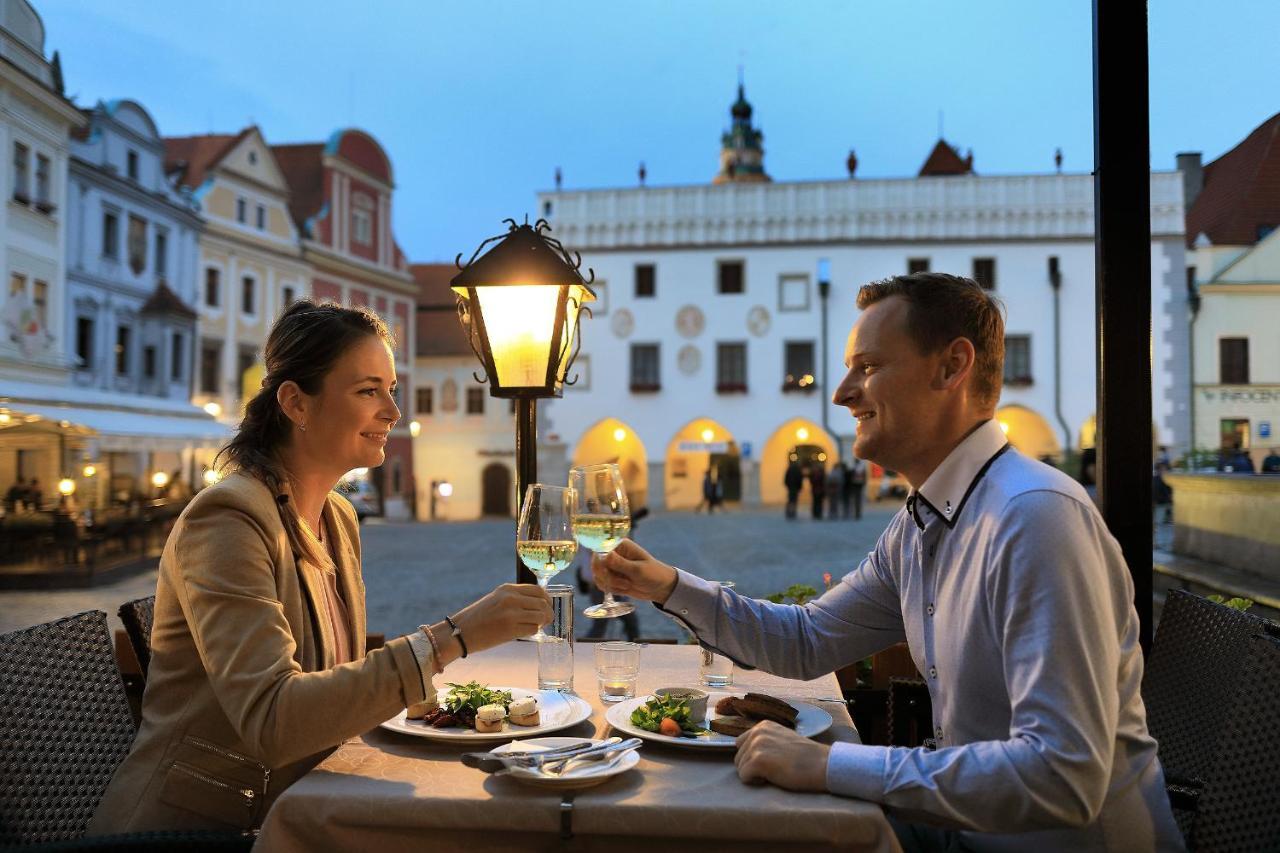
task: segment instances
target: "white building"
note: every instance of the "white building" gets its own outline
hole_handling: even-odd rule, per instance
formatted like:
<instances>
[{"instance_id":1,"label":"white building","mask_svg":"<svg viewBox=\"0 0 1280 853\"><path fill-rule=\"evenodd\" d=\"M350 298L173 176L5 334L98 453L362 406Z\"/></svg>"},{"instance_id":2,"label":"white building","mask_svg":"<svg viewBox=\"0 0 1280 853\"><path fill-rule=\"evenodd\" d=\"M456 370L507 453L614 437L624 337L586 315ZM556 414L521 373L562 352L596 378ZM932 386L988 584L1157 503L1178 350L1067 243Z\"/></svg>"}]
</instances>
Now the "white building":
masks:
<instances>
[{"instance_id":1,"label":"white building","mask_svg":"<svg viewBox=\"0 0 1280 853\"><path fill-rule=\"evenodd\" d=\"M700 501L702 474L712 462L723 473L726 497L771 504L783 500L782 475L790 453L843 455L854 430L849 416L829 403L831 391L843 376L843 343L854 318L856 290L868 281L923 268L969 275L991 288L1007 307L1006 381L999 414L1014 445L1031 455L1057 458L1092 444L1095 402L1094 189L1090 174L981 176L941 140L917 178L797 182L733 181L707 185L539 193L539 210L563 244L583 254L583 269L594 268L599 302L582 331L581 381L545 407L550 423L543 441L562 441L571 463L616 459L631 472L630 485L650 507L692 507ZM1183 187L1179 172L1151 174L1151 282L1153 313L1153 413L1158 442L1180 450L1189 444Z\"/></svg>"}]
</instances>

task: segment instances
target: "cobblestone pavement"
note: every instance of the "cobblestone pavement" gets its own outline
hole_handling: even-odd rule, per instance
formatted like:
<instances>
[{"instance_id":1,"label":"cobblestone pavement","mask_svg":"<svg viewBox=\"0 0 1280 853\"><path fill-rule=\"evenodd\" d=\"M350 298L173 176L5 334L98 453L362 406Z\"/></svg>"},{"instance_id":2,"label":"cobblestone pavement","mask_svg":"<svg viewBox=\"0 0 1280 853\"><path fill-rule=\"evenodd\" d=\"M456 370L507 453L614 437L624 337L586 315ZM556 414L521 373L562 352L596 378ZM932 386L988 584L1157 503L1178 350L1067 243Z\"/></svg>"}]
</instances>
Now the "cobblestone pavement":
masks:
<instances>
[{"instance_id":1,"label":"cobblestone pavement","mask_svg":"<svg viewBox=\"0 0 1280 853\"><path fill-rule=\"evenodd\" d=\"M737 589L750 596L763 596L801 582L821 590L823 571L838 577L855 566L870 549L898 506L873 504L861 520L784 520L781 511L728 511L709 516L677 512L652 514L638 525L634 538L661 559L706 578L735 580ZM439 620L445 612L452 613L514 576L514 521L487 521L425 524L381 523L376 519L366 522L362 534L369 631L395 636L411 631L421 622ZM79 590L0 592L0 633L94 608L109 612L114 627L121 627L113 614L122 602L154 593L156 573L153 569L103 586ZM679 637L680 628L647 603L639 603L640 634L645 637ZM579 636L588 630L590 620L580 616L575 627ZM609 625L610 636L621 636L621 625ZM554 581L572 582L572 568ZM588 603L586 596L577 594L578 611Z\"/></svg>"}]
</instances>

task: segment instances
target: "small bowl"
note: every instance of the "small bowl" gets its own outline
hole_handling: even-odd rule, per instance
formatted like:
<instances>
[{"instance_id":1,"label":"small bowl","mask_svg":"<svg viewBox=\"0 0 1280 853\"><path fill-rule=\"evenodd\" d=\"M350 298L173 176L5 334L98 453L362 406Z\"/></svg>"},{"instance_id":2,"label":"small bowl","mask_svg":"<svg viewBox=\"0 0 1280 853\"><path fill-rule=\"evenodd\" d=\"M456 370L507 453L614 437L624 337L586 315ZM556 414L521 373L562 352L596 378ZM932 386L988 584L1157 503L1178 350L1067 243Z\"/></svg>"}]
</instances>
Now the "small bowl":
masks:
<instances>
[{"instance_id":1,"label":"small bowl","mask_svg":"<svg viewBox=\"0 0 1280 853\"><path fill-rule=\"evenodd\" d=\"M665 698L686 699L689 703L692 721L702 721L706 719L709 693L697 688L689 687L663 687L655 690L653 695Z\"/></svg>"}]
</instances>

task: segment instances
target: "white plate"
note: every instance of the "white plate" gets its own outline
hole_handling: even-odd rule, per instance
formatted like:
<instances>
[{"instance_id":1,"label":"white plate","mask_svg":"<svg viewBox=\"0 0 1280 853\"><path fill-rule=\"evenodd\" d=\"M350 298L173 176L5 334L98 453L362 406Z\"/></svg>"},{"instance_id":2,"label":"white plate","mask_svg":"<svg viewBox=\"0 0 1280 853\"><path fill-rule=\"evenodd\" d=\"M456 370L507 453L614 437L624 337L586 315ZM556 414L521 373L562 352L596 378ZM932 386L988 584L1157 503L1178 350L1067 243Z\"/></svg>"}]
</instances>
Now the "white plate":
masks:
<instances>
[{"instance_id":1,"label":"white plate","mask_svg":"<svg viewBox=\"0 0 1280 853\"><path fill-rule=\"evenodd\" d=\"M642 729L632 724L630 718L633 711L653 698L652 694L620 702L606 711L606 721L619 732L657 742L668 743L675 746L699 749L734 749L737 738L714 732L699 737L673 737ZM813 737L826 731L834 723L831 715L822 709L808 703L789 701L798 712L795 731L806 737ZM742 697L744 693L711 692L708 699L707 719L700 723L706 729L711 719L721 716L715 712L714 707L719 700L728 695Z\"/></svg>"},{"instance_id":2,"label":"white plate","mask_svg":"<svg viewBox=\"0 0 1280 853\"><path fill-rule=\"evenodd\" d=\"M539 770L526 768L513 768L503 774L531 784L558 789L572 789L589 787L603 782L636 766L639 761L637 750L632 750L606 763L588 761L576 762L568 765L565 773L559 776L547 776ZM536 752L578 744L588 739L563 737L545 737L507 743L490 751L496 754L519 752ZM589 739L594 744L604 743L602 739Z\"/></svg>"},{"instance_id":3,"label":"white plate","mask_svg":"<svg viewBox=\"0 0 1280 853\"><path fill-rule=\"evenodd\" d=\"M395 732L440 741L459 743L486 743L540 735L558 731L589 719L592 713L591 705L576 695L549 690L534 691L512 687L491 687L497 691L509 691L514 699L536 697L540 711L540 724L536 726L518 726L504 720L502 729L496 732L479 733L473 729L460 726L441 728L434 728L420 720L407 720L404 709L395 717L380 724L382 728Z\"/></svg>"}]
</instances>

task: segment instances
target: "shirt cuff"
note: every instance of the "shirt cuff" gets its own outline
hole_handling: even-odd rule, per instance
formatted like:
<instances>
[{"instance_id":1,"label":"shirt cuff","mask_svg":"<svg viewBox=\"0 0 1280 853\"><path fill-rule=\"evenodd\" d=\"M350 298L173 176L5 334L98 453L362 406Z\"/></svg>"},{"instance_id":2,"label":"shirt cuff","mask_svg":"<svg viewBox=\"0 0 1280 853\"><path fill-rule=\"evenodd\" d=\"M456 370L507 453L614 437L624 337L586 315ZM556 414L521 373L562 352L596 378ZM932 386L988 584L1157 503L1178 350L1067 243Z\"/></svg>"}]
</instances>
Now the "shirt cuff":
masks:
<instances>
[{"instance_id":1,"label":"shirt cuff","mask_svg":"<svg viewBox=\"0 0 1280 853\"><path fill-rule=\"evenodd\" d=\"M654 606L682 624L696 636L701 639L714 627L721 587L718 583L712 583L677 568L677 582L673 591L664 604ZM714 642L714 638L707 637L710 641Z\"/></svg>"},{"instance_id":2,"label":"shirt cuff","mask_svg":"<svg viewBox=\"0 0 1280 853\"><path fill-rule=\"evenodd\" d=\"M420 670L422 682L424 701L429 702L435 699L435 691L432 676L435 670L435 665L433 651L430 641L423 631L419 630L406 635Z\"/></svg>"},{"instance_id":3,"label":"shirt cuff","mask_svg":"<svg viewBox=\"0 0 1280 853\"><path fill-rule=\"evenodd\" d=\"M882 802L884 789L884 770L888 753L887 747L837 742L831 746L826 771L826 782L828 791L834 794L876 802Z\"/></svg>"}]
</instances>

